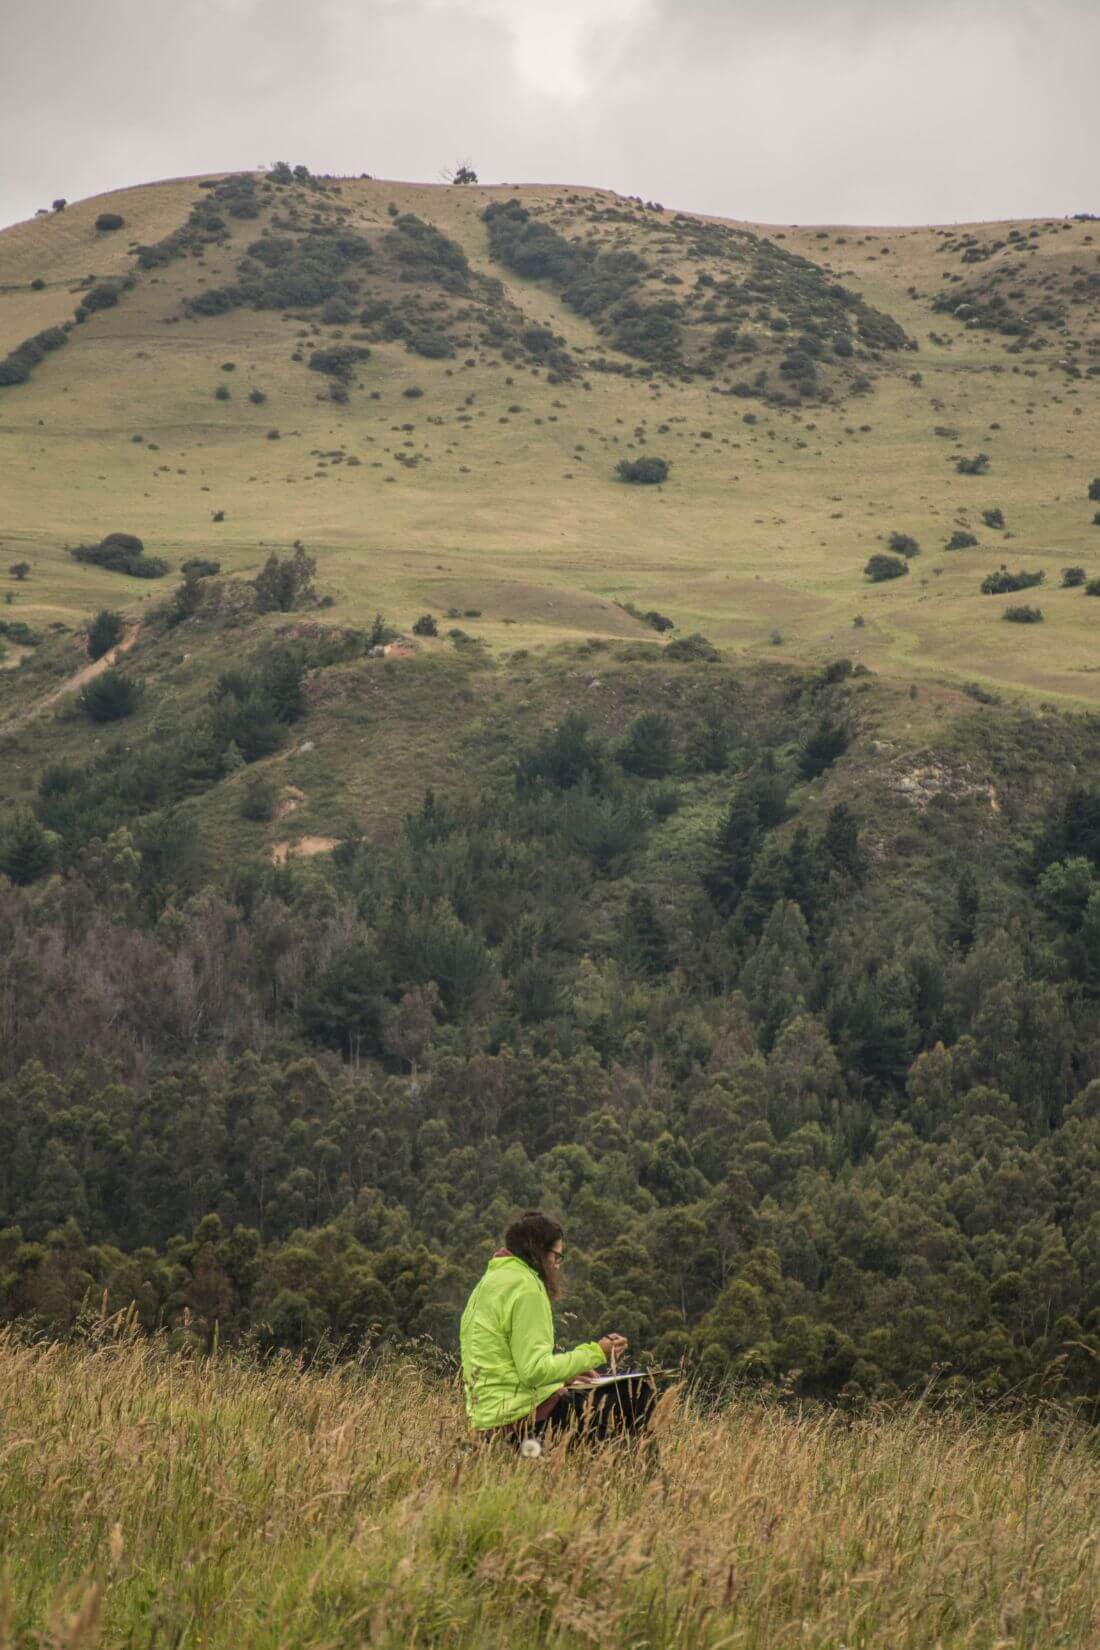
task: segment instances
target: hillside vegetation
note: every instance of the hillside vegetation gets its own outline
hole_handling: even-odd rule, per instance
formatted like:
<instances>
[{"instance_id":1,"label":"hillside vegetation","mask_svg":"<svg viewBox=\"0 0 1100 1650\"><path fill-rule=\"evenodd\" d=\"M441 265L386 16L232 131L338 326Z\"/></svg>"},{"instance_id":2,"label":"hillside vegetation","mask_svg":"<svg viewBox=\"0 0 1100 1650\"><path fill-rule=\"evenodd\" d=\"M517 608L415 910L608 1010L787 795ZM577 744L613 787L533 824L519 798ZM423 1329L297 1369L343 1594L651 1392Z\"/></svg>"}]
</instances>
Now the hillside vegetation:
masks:
<instances>
[{"instance_id":1,"label":"hillside vegetation","mask_svg":"<svg viewBox=\"0 0 1100 1650\"><path fill-rule=\"evenodd\" d=\"M471 1279L514 1204L549 1203L567 1222L575 1284L568 1334L616 1319L638 1354L687 1363L707 1382L784 1380L808 1397L899 1393L939 1370L986 1393L1099 1392L1100 1066L1100 815L1095 721L943 694L901 692L841 658L818 672L729 666L704 639L582 644L495 660L466 633L420 638L412 656L379 656L373 633L256 606L310 572L304 554L251 586L215 574L187 580L155 608L120 662L54 701L65 638L44 641L15 677L23 705L4 734L6 809L0 821L0 1311L65 1333L92 1296L199 1347L249 1336L291 1347L426 1335L448 1347Z\"/></svg>"},{"instance_id":2,"label":"hillside vegetation","mask_svg":"<svg viewBox=\"0 0 1100 1650\"><path fill-rule=\"evenodd\" d=\"M170 181L117 192L6 230L0 237L0 462L4 475L3 565L28 565L7 590L26 624L74 626L108 603L135 615L154 597L148 586L72 560L67 550L118 531L136 534L174 569L191 556L215 556L229 572L256 573L269 551L302 538L323 564L337 622L365 623L379 605L403 628L421 611L477 610L476 633L495 649L637 632L616 602L659 611L739 653L815 661L846 652L880 671L1022 687L1045 698L1096 701L1096 616L1083 584L1061 588L1063 566L1100 576L1090 483L1100 471L1098 284L1100 252L1091 218L884 232L730 224L587 188L419 186L362 178L320 179L288 166L267 174ZM983 579L1005 561L1043 572L1042 624L1006 625L1004 602L980 593ZM910 546L898 577L875 584L863 570L899 534ZM670 466L659 486L631 485L616 474L644 459Z\"/></svg>"},{"instance_id":3,"label":"hillside vegetation","mask_svg":"<svg viewBox=\"0 0 1100 1650\"><path fill-rule=\"evenodd\" d=\"M786 1646L963 1650L1087 1650L1100 1620L1094 1517L1099 1480L1094 1438L1055 1409L1032 1421L914 1410L831 1417L730 1400L713 1413L666 1398L650 1457L551 1454L533 1463L461 1443L454 1387L406 1362L375 1370L174 1358L109 1334L97 1344L56 1348L0 1342L0 1374L7 1396L1 1426L0 1518L9 1568L0 1625L4 1650L45 1642L72 1650L187 1642L244 1647L368 1642L378 1646L508 1647L617 1645L773 1650Z\"/></svg>"},{"instance_id":4,"label":"hillside vegetation","mask_svg":"<svg viewBox=\"0 0 1100 1650\"><path fill-rule=\"evenodd\" d=\"M514 1206L545 1202L568 1228L573 1291L563 1335L622 1329L636 1355L684 1365L707 1394L736 1382L859 1406L940 1379L955 1394L1100 1397L1100 725L1083 702L1095 677L1095 302L1090 221L885 236L720 224L587 190L416 188L280 168L268 175L175 181L76 206L0 236L11 336L0 400L0 445L12 476L0 702L0 1315L67 1336L94 1298L195 1353L230 1344L312 1350L423 1338L447 1349L470 1283Z\"/></svg>"}]
</instances>

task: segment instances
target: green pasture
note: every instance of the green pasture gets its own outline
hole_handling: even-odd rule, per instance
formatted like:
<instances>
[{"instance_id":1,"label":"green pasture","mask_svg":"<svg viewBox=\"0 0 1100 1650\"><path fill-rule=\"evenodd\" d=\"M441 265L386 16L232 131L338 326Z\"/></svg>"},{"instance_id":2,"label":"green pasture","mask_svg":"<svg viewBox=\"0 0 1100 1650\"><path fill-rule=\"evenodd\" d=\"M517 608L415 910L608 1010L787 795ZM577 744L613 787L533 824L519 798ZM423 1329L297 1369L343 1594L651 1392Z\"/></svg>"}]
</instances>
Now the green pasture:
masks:
<instances>
[{"instance_id":1,"label":"green pasture","mask_svg":"<svg viewBox=\"0 0 1100 1650\"><path fill-rule=\"evenodd\" d=\"M1085 490L1100 466L1097 378L1068 379L1055 347L1011 357L1000 339L933 312L923 296L946 266L932 231L847 232L848 245L817 241L818 231L782 231L790 248L817 258L900 320L921 347L884 363L870 393L839 404L782 410L719 393L704 381L672 386L606 374L563 385L478 348L474 366L416 358L397 343L374 345L345 406L328 400L324 378L290 357L324 336L307 321L264 311L179 321L183 296L230 278L235 255L256 227L235 225L233 246L144 273L117 308L94 315L22 385L0 391L0 579L17 559L33 567L24 584L3 579L14 617L76 626L105 602L136 616L168 589L75 564L66 547L116 531L135 532L174 565L197 552L218 557L227 571L251 575L271 550L302 538L319 561L318 588L333 597L332 621L363 622L379 610L404 629L423 611L480 610L465 626L497 649L546 646L568 639L651 635L615 603L653 607L737 653L814 660L844 653L884 673L986 682L1059 699L1094 701L1100 694L1099 603L1057 586L1064 564L1100 574L1100 534ZM153 238L181 220L196 189L187 179L103 197L0 235L0 344L7 348L78 301L64 280L124 268L124 239ZM357 226L380 223L391 200L461 239L474 267L498 276L531 319L554 324L573 347L591 343L590 325L565 311L547 291L490 265L480 212L494 191L347 181L343 197ZM982 575L1001 564L1045 570L1042 626L1004 624L1005 600L977 594ZM907 577L873 587L861 569L895 529L921 542ZM646 451L672 460L663 488L629 487L612 479L616 461ZM1093 258L1084 223L1046 233L1037 259ZM93 217L107 206L128 216L125 231L97 237ZM955 459L983 450L991 456L988 475L958 476ZM960 525L979 536L978 549L946 554L943 542ZM1003 533L982 526L982 510L1003 509ZM50 283L39 293L25 286L32 268Z\"/></svg>"}]
</instances>

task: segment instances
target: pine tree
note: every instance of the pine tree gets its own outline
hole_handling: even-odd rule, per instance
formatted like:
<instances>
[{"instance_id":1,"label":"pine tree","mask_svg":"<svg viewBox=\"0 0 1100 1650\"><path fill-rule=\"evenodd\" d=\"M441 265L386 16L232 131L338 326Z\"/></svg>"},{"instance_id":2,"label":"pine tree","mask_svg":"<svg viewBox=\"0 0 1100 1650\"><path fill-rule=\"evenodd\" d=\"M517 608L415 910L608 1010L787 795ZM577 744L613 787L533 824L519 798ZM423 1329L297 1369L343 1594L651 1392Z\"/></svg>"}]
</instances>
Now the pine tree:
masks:
<instances>
[{"instance_id":1,"label":"pine tree","mask_svg":"<svg viewBox=\"0 0 1100 1650\"><path fill-rule=\"evenodd\" d=\"M123 635L124 625L121 615L111 610L103 609L98 612L88 628L87 649L89 657L94 661L102 657L116 645Z\"/></svg>"},{"instance_id":2,"label":"pine tree","mask_svg":"<svg viewBox=\"0 0 1100 1650\"><path fill-rule=\"evenodd\" d=\"M643 974L657 976L669 970L668 945L664 931L657 916L652 898L646 889L633 888L628 901L626 927L627 951L632 962Z\"/></svg>"},{"instance_id":3,"label":"pine tree","mask_svg":"<svg viewBox=\"0 0 1100 1650\"><path fill-rule=\"evenodd\" d=\"M713 905L724 915L732 914L748 884L760 842L760 832L756 799L748 787L741 787L736 793L717 832L710 864L702 875L703 886Z\"/></svg>"},{"instance_id":4,"label":"pine tree","mask_svg":"<svg viewBox=\"0 0 1100 1650\"><path fill-rule=\"evenodd\" d=\"M821 841L821 851L827 869L835 872L857 886L862 884L865 866L859 844L859 832L857 823L846 803L840 802L831 809Z\"/></svg>"},{"instance_id":5,"label":"pine tree","mask_svg":"<svg viewBox=\"0 0 1100 1650\"><path fill-rule=\"evenodd\" d=\"M669 718L658 712L648 712L637 718L628 731L616 754L618 762L626 771L643 778L664 778L671 772L675 761L675 746L673 726Z\"/></svg>"},{"instance_id":6,"label":"pine tree","mask_svg":"<svg viewBox=\"0 0 1100 1650\"><path fill-rule=\"evenodd\" d=\"M730 764L731 750L731 739L727 723L718 711L711 711L700 726L693 730L688 740L685 754L688 770L697 773L717 773L726 771Z\"/></svg>"},{"instance_id":7,"label":"pine tree","mask_svg":"<svg viewBox=\"0 0 1100 1650\"><path fill-rule=\"evenodd\" d=\"M951 940L967 952L973 944L976 936L976 927L980 906L980 900L977 882L972 869L967 866L962 870L956 885L956 917L951 930Z\"/></svg>"},{"instance_id":8,"label":"pine tree","mask_svg":"<svg viewBox=\"0 0 1100 1650\"><path fill-rule=\"evenodd\" d=\"M0 873L19 886L28 886L46 875L54 868L57 859L58 837L54 832L46 830L35 816L28 811L19 815L0 842Z\"/></svg>"}]
</instances>

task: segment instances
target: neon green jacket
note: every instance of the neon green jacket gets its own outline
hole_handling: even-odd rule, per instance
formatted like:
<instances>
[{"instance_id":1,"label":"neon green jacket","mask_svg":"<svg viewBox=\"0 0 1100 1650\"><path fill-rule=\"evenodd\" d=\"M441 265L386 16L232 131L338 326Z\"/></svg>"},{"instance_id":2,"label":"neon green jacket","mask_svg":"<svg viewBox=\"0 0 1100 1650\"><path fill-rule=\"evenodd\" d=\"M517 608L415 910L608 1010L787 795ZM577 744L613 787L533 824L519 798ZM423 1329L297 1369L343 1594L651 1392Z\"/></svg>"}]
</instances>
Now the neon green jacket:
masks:
<instances>
[{"instance_id":1,"label":"neon green jacket","mask_svg":"<svg viewBox=\"0 0 1100 1650\"><path fill-rule=\"evenodd\" d=\"M511 1255L494 1257L470 1297L461 1320L460 1345L467 1414L475 1429L487 1429L524 1418L570 1379L607 1361L598 1343L586 1343L567 1353L555 1354L551 1305L547 1291L537 1273L521 1259Z\"/></svg>"}]
</instances>

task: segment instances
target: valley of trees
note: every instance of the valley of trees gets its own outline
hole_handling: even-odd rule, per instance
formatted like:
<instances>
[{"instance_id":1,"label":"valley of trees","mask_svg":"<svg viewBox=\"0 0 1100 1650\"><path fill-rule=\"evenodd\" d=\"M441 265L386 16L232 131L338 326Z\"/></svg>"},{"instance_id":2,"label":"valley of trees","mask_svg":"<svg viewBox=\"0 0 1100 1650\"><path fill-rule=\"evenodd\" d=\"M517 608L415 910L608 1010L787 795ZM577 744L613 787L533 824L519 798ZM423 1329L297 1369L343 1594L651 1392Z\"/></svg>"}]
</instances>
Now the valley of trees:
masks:
<instances>
[{"instance_id":1,"label":"valley of trees","mask_svg":"<svg viewBox=\"0 0 1100 1650\"><path fill-rule=\"evenodd\" d=\"M539 1201L563 1217L572 1285L564 1334L620 1328L637 1354L687 1364L704 1384L757 1380L826 1399L895 1393L936 1377L996 1395L1058 1391L1100 1398L1100 795L1079 780L1097 758L1096 720L977 705L941 730L937 790L915 807L866 736L875 686L843 659L819 673L710 664L699 638L675 664L652 647L604 651L601 675L631 685L637 712L610 738L569 705L535 737L516 734L508 694L470 736L467 786L423 796L386 840L346 839L329 859L275 866L205 851L192 801L274 751L310 709L305 677L365 656L348 635L243 648L200 706L110 738L88 762L44 769L32 802L0 825L0 1312L64 1334L89 1310L127 1306L182 1344L234 1340L298 1348L424 1337L451 1348L464 1295L512 1209ZM564 685L584 648L539 668Z\"/></svg>"}]
</instances>

